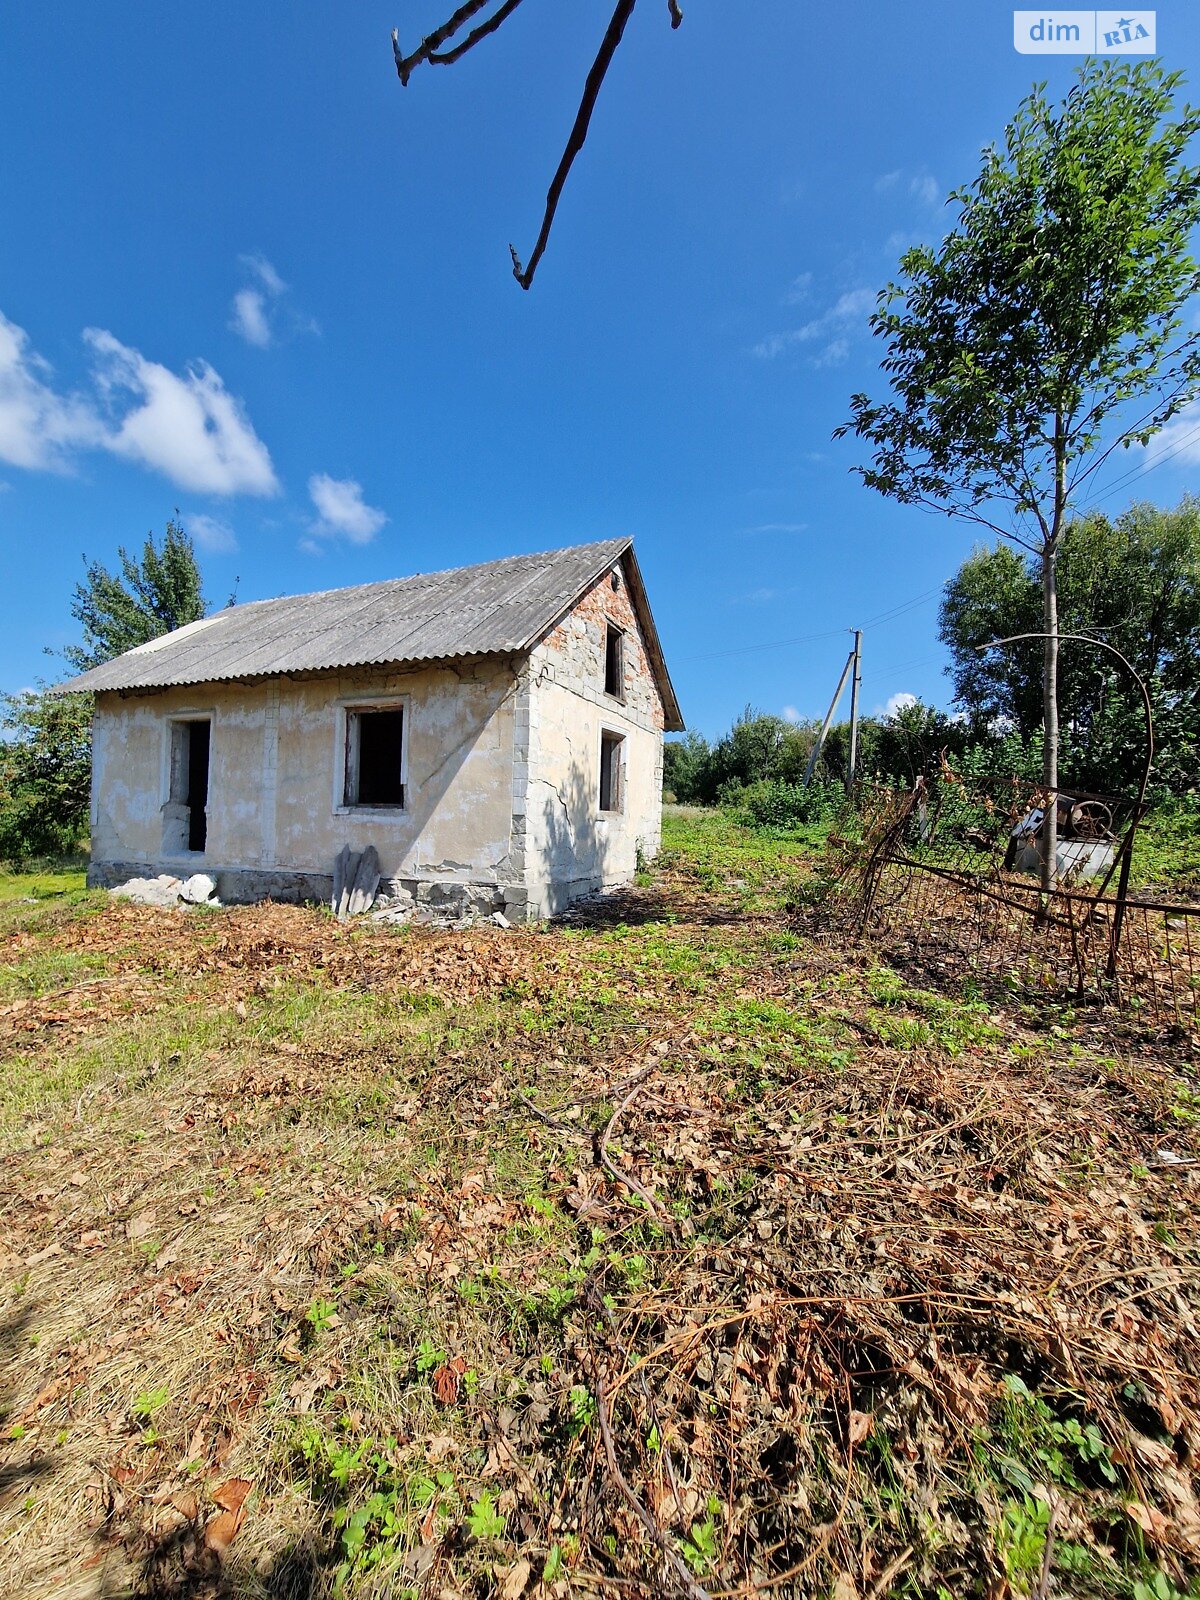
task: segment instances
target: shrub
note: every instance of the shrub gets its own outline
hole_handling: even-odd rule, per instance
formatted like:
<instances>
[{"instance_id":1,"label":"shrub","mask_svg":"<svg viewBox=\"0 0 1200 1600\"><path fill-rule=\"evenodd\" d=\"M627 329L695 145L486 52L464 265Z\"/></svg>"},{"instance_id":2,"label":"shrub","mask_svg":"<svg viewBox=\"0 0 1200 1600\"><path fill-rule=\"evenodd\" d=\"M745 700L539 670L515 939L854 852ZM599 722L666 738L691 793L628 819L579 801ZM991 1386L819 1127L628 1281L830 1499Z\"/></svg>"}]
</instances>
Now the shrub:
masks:
<instances>
[{"instance_id":1,"label":"shrub","mask_svg":"<svg viewBox=\"0 0 1200 1600\"><path fill-rule=\"evenodd\" d=\"M767 779L751 785L742 791L738 807L748 825L763 830L791 830L830 823L845 803L845 789L840 783L815 781L806 786L779 780Z\"/></svg>"}]
</instances>

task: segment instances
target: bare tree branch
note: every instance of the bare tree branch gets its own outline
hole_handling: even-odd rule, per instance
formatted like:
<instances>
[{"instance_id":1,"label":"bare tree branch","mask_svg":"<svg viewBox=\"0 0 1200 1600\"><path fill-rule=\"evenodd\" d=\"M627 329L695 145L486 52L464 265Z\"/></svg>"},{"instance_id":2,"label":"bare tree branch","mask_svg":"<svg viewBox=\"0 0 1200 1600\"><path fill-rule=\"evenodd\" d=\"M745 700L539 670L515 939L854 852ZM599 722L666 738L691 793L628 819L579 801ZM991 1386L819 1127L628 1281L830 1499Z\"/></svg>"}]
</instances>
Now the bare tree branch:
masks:
<instances>
[{"instance_id":1,"label":"bare tree branch","mask_svg":"<svg viewBox=\"0 0 1200 1600\"><path fill-rule=\"evenodd\" d=\"M405 57L400 49L397 29L392 30L392 42L397 72L402 84L406 86L413 69L455 35L468 21L488 4L490 0L465 0L447 21L423 39L417 50L411 56Z\"/></svg>"},{"instance_id":2,"label":"bare tree branch","mask_svg":"<svg viewBox=\"0 0 1200 1600\"><path fill-rule=\"evenodd\" d=\"M523 266L513 246L509 245L514 275L523 289L529 289L547 243L561 196L574 162L585 142L596 101L637 0L618 0L586 81L580 104L562 156L548 191L541 227L527 264ZM396 69L402 85L406 86L413 71L422 64L451 65L496 31L515 11L523 0L500 0L493 12L456 42L452 43L473 18L496 0L464 0L443 24L427 35L410 55L403 54L397 29L392 29L392 46ZM684 19L680 0L666 0L672 29L677 29Z\"/></svg>"},{"instance_id":3,"label":"bare tree branch","mask_svg":"<svg viewBox=\"0 0 1200 1600\"><path fill-rule=\"evenodd\" d=\"M483 39L495 32L520 4L522 0L506 0L494 14L470 33L465 40L448 52L440 52L430 51L426 58L432 64L452 65Z\"/></svg>"},{"instance_id":4,"label":"bare tree branch","mask_svg":"<svg viewBox=\"0 0 1200 1600\"><path fill-rule=\"evenodd\" d=\"M510 245L514 275L523 289L528 290L546 246L562 191L575 159L585 142L593 110L605 77L637 0L618 0L596 58L586 80L580 105L563 154L549 189L541 228L528 264L523 267L514 247Z\"/></svg>"}]
</instances>

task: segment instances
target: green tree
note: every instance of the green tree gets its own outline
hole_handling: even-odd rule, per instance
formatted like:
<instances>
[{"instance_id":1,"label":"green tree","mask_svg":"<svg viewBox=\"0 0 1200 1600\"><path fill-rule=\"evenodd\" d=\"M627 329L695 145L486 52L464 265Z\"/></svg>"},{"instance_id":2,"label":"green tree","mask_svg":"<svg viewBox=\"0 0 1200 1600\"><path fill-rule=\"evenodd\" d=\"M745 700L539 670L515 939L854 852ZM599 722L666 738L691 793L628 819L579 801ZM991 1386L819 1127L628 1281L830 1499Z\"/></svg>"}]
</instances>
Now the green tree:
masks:
<instances>
[{"instance_id":1,"label":"green tree","mask_svg":"<svg viewBox=\"0 0 1200 1600\"><path fill-rule=\"evenodd\" d=\"M55 695L31 692L0 698L0 859L10 861L63 853L77 847L86 829L89 804L91 696L80 694Z\"/></svg>"},{"instance_id":2,"label":"green tree","mask_svg":"<svg viewBox=\"0 0 1200 1600\"><path fill-rule=\"evenodd\" d=\"M855 394L849 430L873 447L872 466L858 469L866 484L895 499L967 518L1029 550L1039 563L1045 641L1042 661L1043 781L1050 791L1058 788L1058 607L1056 571L1072 501L1117 447L1149 440L1200 388L1200 334L1183 332L1182 309L1200 285L1188 238L1200 217L1200 171L1183 160L1200 120L1192 107L1175 110L1178 75L1166 75L1156 63L1087 62L1062 105L1052 106L1039 85L1021 105L1000 147L988 148L977 180L950 196L958 218L939 248L915 247L900 260L901 279L882 292L871 326L888 347L883 366L894 392L883 404ZM1055 869L1055 807L1047 817L1043 885L1052 888Z\"/></svg>"},{"instance_id":3,"label":"green tree","mask_svg":"<svg viewBox=\"0 0 1200 1600\"><path fill-rule=\"evenodd\" d=\"M1121 650L1150 687L1158 731L1156 765L1161 785L1176 791L1194 786L1200 733L1200 502L1187 497L1174 511L1136 504L1113 522L1097 512L1071 522L1065 531L1057 571L1058 616L1065 632L1092 634ZM977 730L1010 728L1027 740L1040 723L1040 669L1037 648L1029 644L981 656L975 646L994 638L1035 629L1040 603L1040 575L1035 562L1001 545L976 550L946 587L941 612L941 638L950 651L956 700ZM1059 674L1059 704L1066 758L1074 781L1102 791L1137 782L1144 756L1143 714L1137 688L1108 654L1077 645L1064 655Z\"/></svg>"},{"instance_id":4,"label":"green tree","mask_svg":"<svg viewBox=\"0 0 1200 1600\"><path fill-rule=\"evenodd\" d=\"M707 768L711 758L710 746L704 736L695 730L690 730L679 739L669 739L664 742L663 758L663 787L681 804L704 800Z\"/></svg>"},{"instance_id":5,"label":"green tree","mask_svg":"<svg viewBox=\"0 0 1200 1600\"><path fill-rule=\"evenodd\" d=\"M89 802L91 695L33 692L0 698L0 859L19 860L59 853L77 846L86 831ZM121 547L117 574L97 562L87 564L85 581L76 586L70 610L83 629L83 642L60 652L71 666L81 672L208 613L193 545L177 518L167 524L161 543L149 534L139 559Z\"/></svg>"},{"instance_id":6,"label":"green tree","mask_svg":"<svg viewBox=\"0 0 1200 1600\"><path fill-rule=\"evenodd\" d=\"M205 616L208 609L192 541L178 520L169 520L161 543L148 533L140 558L119 547L119 572L113 573L97 560L86 564L86 580L76 585L70 613L83 626L83 643L66 647L60 654L78 671L86 671L144 642Z\"/></svg>"}]
</instances>

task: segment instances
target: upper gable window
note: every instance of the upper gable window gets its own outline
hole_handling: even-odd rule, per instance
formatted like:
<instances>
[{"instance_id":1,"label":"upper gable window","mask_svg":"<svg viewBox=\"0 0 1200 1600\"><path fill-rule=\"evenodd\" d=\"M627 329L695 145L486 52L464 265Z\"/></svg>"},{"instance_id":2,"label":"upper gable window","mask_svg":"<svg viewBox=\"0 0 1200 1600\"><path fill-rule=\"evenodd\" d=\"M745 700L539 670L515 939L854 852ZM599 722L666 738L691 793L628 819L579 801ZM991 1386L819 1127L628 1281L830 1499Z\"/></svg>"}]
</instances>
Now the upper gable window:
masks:
<instances>
[{"instance_id":1,"label":"upper gable window","mask_svg":"<svg viewBox=\"0 0 1200 1600\"><path fill-rule=\"evenodd\" d=\"M404 743L404 708L396 706L349 708L346 715L346 755L344 804L349 807L403 807L405 802Z\"/></svg>"},{"instance_id":2,"label":"upper gable window","mask_svg":"<svg viewBox=\"0 0 1200 1600\"><path fill-rule=\"evenodd\" d=\"M621 700L625 699L624 680L624 632L611 622L606 622L605 630L604 679L604 692Z\"/></svg>"}]
</instances>

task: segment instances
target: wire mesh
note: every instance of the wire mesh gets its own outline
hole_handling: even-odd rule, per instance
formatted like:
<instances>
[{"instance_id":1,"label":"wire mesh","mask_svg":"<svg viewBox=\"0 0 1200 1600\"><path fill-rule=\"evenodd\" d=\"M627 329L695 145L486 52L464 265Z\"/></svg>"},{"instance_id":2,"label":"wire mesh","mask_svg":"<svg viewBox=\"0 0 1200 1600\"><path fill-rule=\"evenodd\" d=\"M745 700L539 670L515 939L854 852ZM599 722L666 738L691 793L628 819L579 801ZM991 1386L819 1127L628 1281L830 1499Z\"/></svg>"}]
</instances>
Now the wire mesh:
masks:
<instances>
[{"instance_id":1,"label":"wire mesh","mask_svg":"<svg viewBox=\"0 0 1200 1600\"><path fill-rule=\"evenodd\" d=\"M1043 787L1018 778L978 782L946 770L906 791L882 785L863 785L854 819L830 837L835 892L848 919L861 931L884 935L924 965L946 976L985 979L1041 995L1091 997L1123 1005L1159 1023L1193 1027L1200 1021L1200 906L1120 893L1122 861L1132 846L1133 804L1119 797L1058 790L1059 879L1047 895L1040 882L1040 827L1052 797Z\"/></svg>"}]
</instances>

